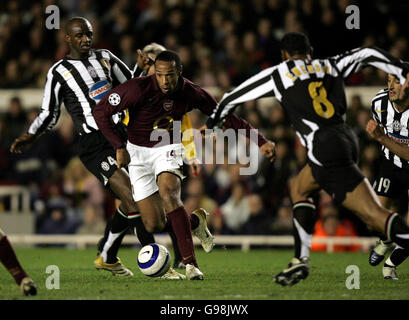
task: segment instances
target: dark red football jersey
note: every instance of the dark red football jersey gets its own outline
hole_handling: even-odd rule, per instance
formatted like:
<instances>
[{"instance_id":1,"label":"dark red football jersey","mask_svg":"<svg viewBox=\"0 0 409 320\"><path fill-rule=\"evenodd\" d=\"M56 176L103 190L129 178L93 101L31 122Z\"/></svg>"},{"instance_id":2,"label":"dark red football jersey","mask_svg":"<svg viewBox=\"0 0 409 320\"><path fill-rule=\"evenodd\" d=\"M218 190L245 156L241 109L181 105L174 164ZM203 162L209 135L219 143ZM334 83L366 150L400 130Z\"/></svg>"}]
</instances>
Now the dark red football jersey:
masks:
<instances>
[{"instance_id":1,"label":"dark red football jersey","mask_svg":"<svg viewBox=\"0 0 409 320\"><path fill-rule=\"evenodd\" d=\"M181 121L184 114L195 108L199 109L208 116L210 116L217 104L216 100L204 89L193 83L184 77L180 77L177 89L172 94L163 94L159 87L155 75L150 76L134 78L116 87L107 94L97 105L92 111L92 113L99 128L115 149L125 146L121 138L114 129L114 125L112 122L112 115L126 109L129 109L128 140L133 144L146 147L152 147L158 144L158 141L152 140L151 135L152 131L156 129L171 129L174 121ZM254 128L244 120L232 114L227 119L224 125L235 129L246 129L247 135L249 137L249 130ZM257 142L259 146L263 145L267 140L259 133ZM174 132L170 130L171 135L179 135L180 142L181 132Z\"/></svg>"}]
</instances>

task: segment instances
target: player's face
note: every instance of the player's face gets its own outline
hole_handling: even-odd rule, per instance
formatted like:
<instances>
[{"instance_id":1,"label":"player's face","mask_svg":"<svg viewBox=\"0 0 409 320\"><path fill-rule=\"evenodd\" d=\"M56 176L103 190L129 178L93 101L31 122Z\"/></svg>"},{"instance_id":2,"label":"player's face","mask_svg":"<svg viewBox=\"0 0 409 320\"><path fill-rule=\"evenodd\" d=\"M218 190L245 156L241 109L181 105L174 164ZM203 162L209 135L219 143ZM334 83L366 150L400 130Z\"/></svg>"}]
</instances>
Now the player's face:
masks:
<instances>
[{"instance_id":1,"label":"player's face","mask_svg":"<svg viewBox=\"0 0 409 320\"><path fill-rule=\"evenodd\" d=\"M70 46L70 49L75 51L81 55L87 54L92 46L93 32L92 25L88 22L77 22L72 25L70 32L67 36L67 41Z\"/></svg>"},{"instance_id":2,"label":"player's face","mask_svg":"<svg viewBox=\"0 0 409 320\"><path fill-rule=\"evenodd\" d=\"M398 100L401 90L402 86L400 83L399 79L392 75L388 74L388 81L389 97L390 101L394 102Z\"/></svg>"},{"instance_id":3,"label":"player's face","mask_svg":"<svg viewBox=\"0 0 409 320\"><path fill-rule=\"evenodd\" d=\"M161 90L165 94L171 94L176 89L181 71L177 69L175 61L160 61L160 60L155 63L155 73L158 84Z\"/></svg>"}]
</instances>

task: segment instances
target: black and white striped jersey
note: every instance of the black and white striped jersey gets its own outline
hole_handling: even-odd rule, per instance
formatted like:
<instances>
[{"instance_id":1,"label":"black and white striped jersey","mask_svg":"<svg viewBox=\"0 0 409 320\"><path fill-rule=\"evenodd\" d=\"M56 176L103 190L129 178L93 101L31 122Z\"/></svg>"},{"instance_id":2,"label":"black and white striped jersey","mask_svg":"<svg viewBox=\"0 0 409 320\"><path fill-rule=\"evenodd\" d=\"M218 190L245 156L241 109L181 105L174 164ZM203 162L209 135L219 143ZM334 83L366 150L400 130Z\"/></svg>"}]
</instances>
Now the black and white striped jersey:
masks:
<instances>
[{"instance_id":1,"label":"black and white striped jersey","mask_svg":"<svg viewBox=\"0 0 409 320\"><path fill-rule=\"evenodd\" d=\"M85 134L99 130L91 112L94 107L110 89L121 83L133 77L132 71L119 59L108 50L102 49L91 49L88 59L71 59L66 57L58 61L49 69L46 82L40 114L31 125L28 132L35 135L39 135L53 128L57 122L60 115L60 109L62 101L71 116L77 131L80 135Z\"/></svg>"},{"instance_id":2,"label":"black and white striped jersey","mask_svg":"<svg viewBox=\"0 0 409 320\"><path fill-rule=\"evenodd\" d=\"M384 131L390 138L399 143L409 145L409 109L402 112L400 112L395 108L393 104L389 99L389 94L388 89L381 89L372 100L372 111L373 119L379 123L383 127ZM390 161L399 168L409 169L409 162L401 158L382 145L382 150L386 159Z\"/></svg>"},{"instance_id":3,"label":"black and white striped jersey","mask_svg":"<svg viewBox=\"0 0 409 320\"><path fill-rule=\"evenodd\" d=\"M317 165L322 165L314 156L312 150L315 132L319 129L328 126L343 123L346 110L346 99L344 89L344 79L366 66L370 65L397 76L403 85L408 70L401 61L382 50L374 47L365 48L358 48L330 58L309 60L295 59L287 60L275 66L265 69L244 82L232 91L224 95L207 122L207 127L221 126L229 113L233 112L238 105L247 101L270 96L276 97L283 107L303 145L307 147L309 159Z\"/></svg>"}]
</instances>

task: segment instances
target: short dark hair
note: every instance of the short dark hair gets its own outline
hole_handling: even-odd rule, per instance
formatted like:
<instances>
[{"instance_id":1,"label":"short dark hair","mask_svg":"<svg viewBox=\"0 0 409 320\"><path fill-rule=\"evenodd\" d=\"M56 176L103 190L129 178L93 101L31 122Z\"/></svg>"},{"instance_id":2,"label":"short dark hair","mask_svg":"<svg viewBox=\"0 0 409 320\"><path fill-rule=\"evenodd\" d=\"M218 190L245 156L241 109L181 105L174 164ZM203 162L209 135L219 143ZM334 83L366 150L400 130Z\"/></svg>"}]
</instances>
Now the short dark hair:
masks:
<instances>
[{"instance_id":1,"label":"short dark hair","mask_svg":"<svg viewBox=\"0 0 409 320\"><path fill-rule=\"evenodd\" d=\"M299 32L292 32L285 34L281 41L280 46L281 46L281 50L287 51L290 55L301 54L310 54L312 50L308 37L304 34Z\"/></svg>"},{"instance_id":2,"label":"short dark hair","mask_svg":"<svg viewBox=\"0 0 409 320\"><path fill-rule=\"evenodd\" d=\"M167 50L160 52L157 56L155 60L155 65L157 61L166 61L170 62L174 61L176 65L176 68L179 69L181 65L181 60L179 56L176 52L170 50Z\"/></svg>"},{"instance_id":3,"label":"short dark hair","mask_svg":"<svg viewBox=\"0 0 409 320\"><path fill-rule=\"evenodd\" d=\"M73 17L68 20L65 27L66 34L70 34L71 30L72 27L74 23L82 23L86 24L90 23L86 18L78 16L79 17Z\"/></svg>"}]
</instances>

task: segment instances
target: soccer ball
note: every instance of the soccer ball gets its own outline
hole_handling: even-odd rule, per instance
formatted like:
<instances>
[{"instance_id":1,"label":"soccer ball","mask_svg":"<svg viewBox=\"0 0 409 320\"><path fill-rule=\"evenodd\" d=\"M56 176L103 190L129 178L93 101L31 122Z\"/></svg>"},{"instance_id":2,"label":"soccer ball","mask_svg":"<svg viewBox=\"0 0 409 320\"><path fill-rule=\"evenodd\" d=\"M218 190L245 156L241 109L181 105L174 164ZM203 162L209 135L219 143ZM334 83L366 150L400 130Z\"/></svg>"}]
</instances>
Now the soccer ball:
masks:
<instances>
[{"instance_id":1,"label":"soccer ball","mask_svg":"<svg viewBox=\"0 0 409 320\"><path fill-rule=\"evenodd\" d=\"M162 245L153 243L143 247L140 251L137 258L137 262L138 266L142 273L148 276L153 277L159 277L165 274L169 270L170 266L170 254L168 250Z\"/></svg>"}]
</instances>

